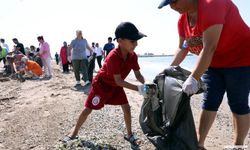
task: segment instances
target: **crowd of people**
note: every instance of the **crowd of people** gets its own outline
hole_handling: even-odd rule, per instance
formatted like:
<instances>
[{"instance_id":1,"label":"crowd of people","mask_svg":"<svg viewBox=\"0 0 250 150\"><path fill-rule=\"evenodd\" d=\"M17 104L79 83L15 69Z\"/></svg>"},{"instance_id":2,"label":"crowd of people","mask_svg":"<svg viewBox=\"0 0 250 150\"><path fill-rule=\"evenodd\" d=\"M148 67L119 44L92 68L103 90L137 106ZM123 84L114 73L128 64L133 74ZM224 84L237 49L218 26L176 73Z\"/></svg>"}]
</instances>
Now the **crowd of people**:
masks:
<instances>
[{"instance_id":1,"label":"crowd of people","mask_svg":"<svg viewBox=\"0 0 250 150\"><path fill-rule=\"evenodd\" d=\"M38 36L37 38L39 46L37 48L33 45L26 47L15 38L12 39L14 46L12 50L10 51L8 44L5 43L5 39L0 39L1 43L0 48L0 62L4 61L3 62L5 70L5 74L15 79L19 79L21 81L25 81L25 79L44 79L48 80L52 78L52 69L51 62L52 58L49 44L44 40L43 36ZM63 73L69 73L71 69L74 73L76 81L76 86L81 86L81 80L84 81L83 85L86 85L92 82L94 72L98 72L95 69L95 60L97 63L100 70L102 67L102 61L114 47L114 45L112 42L112 37L108 37L108 43L104 45L104 49L100 48L99 43L92 42L90 47L87 41L82 35L82 31L78 30L76 33L76 38L72 40L69 46L65 40L60 50L60 51L55 53L55 59L57 65L62 65Z\"/></svg>"},{"instance_id":2,"label":"crowd of people","mask_svg":"<svg viewBox=\"0 0 250 150\"><path fill-rule=\"evenodd\" d=\"M37 48L33 45L29 47L24 48L23 44L19 42L17 38L13 38L12 40L14 44L13 50L11 52L8 45L6 44L4 39L1 39L0 52L1 50L0 59L0 63L3 59L3 64L5 69L3 73L7 76L10 76L11 78L20 80L22 82L26 80L24 79L45 79L47 80L52 78L51 56L49 44L45 42L43 36L38 36L37 38L39 45ZM42 70L43 67L44 73Z\"/></svg>"},{"instance_id":3,"label":"crowd of people","mask_svg":"<svg viewBox=\"0 0 250 150\"><path fill-rule=\"evenodd\" d=\"M82 32L83 31L77 30L76 33L76 38L72 40L70 44L68 45L66 41L63 42L63 46L61 47L60 52L56 52L55 55L56 63L62 65L63 73L69 73L71 66L74 73L76 82L76 87L83 86L87 85L92 82L93 78L93 72L99 72L95 70L95 62L97 61L98 66L100 71L102 67L102 61L108 55L111 50L115 48L114 44L112 42L112 37L108 37L108 43L104 45L104 46L103 50L99 45L99 43L92 42L90 46L87 40L83 37ZM82 85L81 80L85 81ZM82 78L80 77L81 75L82 73Z\"/></svg>"}]
</instances>

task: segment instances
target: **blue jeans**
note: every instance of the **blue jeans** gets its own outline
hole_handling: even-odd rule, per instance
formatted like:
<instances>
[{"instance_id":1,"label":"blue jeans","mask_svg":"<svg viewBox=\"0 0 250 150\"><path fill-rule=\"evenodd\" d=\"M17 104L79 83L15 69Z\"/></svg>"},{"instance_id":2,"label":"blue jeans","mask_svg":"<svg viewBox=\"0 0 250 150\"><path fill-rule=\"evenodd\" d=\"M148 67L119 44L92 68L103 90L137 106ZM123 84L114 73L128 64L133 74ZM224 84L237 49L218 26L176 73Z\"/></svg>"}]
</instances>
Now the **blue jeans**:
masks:
<instances>
[{"instance_id":1,"label":"blue jeans","mask_svg":"<svg viewBox=\"0 0 250 150\"><path fill-rule=\"evenodd\" d=\"M249 105L249 101L248 96L249 98L250 84L250 67L238 67L236 68L209 68L202 77L204 81L207 86L207 90L204 94L203 100L203 104L202 108L209 111L217 111L223 99L224 93L227 92L228 103L232 112L237 114L240 115L248 114L250 112Z\"/></svg>"}]
</instances>

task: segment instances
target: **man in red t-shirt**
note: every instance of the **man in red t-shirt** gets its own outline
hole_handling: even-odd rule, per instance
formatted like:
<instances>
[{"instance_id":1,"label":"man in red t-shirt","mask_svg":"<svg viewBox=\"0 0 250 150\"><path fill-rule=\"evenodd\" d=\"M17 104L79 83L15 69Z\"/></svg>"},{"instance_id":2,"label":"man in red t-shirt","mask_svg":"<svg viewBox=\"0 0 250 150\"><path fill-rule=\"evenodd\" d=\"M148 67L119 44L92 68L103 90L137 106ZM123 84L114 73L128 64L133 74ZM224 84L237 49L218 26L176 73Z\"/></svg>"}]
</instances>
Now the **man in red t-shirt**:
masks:
<instances>
[{"instance_id":1,"label":"man in red t-shirt","mask_svg":"<svg viewBox=\"0 0 250 150\"><path fill-rule=\"evenodd\" d=\"M75 138L81 126L85 121L94 108L94 110L98 110L102 108L107 104L112 105L121 105L124 115L125 124L127 129L127 135L123 137L130 142L132 147L138 147L140 143L139 139L136 138L132 132L131 125L131 116L130 107L125 93L123 87L140 92L140 94L145 94L145 85L135 85L124 80L132 69L135 75L136 79L143 84L145 83L144 78L139 71L140 69L138 62L138 58L134 50L137 45L137 41L146 35L140 33L137 29L132 23L128 22L122 22L117 28L115 32L116 39L119 44L117 48L111 51L105 60L104 65L93 80L91 89L88 97L85 103L85 107L82 112L78 120L76 125L73 130L64 140L65 141Z\"/></svg>"},{"instance_id":2,"label":"man in red t-shirt","mask_svg":"<svg viewBox=\"0 0 250 150\"><path fill-rule=\"evenodd\" d=\"M192 73L183 85L183 91L189 95L196 93L198 89L197 80L203 75L202 79L207 84L207 90L204 94L203 110L201 115L199 131L199 148L204 150L205 139L209 131L216 116L217 111L223 99L224 93L227 91L228 103L233 114L236 136L234 143L236 145L243 145L249 129L250 123L250 110L248 102L250 87L250 28L245 23L241 17L237 8L231 0L194 0L190 1L184 0L163 0L159 7L159 9L169 4L171 8L175 10L181 14L178 24L180 42L177 52L171 65L179 65L184 59L188 52L189 52L199 55L198 62Z\"/></svg>"}]
</instances>

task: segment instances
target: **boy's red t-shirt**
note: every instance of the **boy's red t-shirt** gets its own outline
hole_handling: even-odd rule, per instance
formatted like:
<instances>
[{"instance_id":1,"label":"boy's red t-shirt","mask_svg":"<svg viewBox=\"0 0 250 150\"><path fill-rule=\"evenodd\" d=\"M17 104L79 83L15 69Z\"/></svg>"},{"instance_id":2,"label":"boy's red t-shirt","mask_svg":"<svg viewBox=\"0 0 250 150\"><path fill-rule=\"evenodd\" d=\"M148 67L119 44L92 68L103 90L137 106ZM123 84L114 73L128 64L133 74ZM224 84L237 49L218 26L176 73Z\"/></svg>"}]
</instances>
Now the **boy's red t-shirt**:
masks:
<instances>
[{"instance_id":1,"label":"boy's red t-shirt","mask_svg":"<svg viewBox=\"0 0 250 150\"><path fill-rule=\"evenodd\" d=\"M189 26L187 13L181 15L178 24L179 35L186 39L187 44L187 48L190 52L198 55L201 51L203 47L202 40L202 33L209 27L218 24L223 24L223 27L218 44L211 63L209 67L222 68L237 67L246 66L250 66L250 29L246 23L243 20L240 15L238 10L231 0L198 0L198 13L197 24L193 27Z\"/></svg>"},{"instance_id":2,"label":"boy's red t-shirt","mask_svg":"<svg viewBox=\"0 0 250 150\"><path fill-rule=\"evenodd\" d=\"M125 61L123 58L121 50L118 48L114 48L109 54L105 60L105 61L102 68L101 69L98 74L97 77L106 83L113 86L117 86L114 79L114 75L116 74L120 74L122 79L124 80L127 77L131 70L137 71L141 69L140 68L138 62L138 57L135 52L131 53L128 53L127 59Z\"/></svg>"},{"instance_id":3,"label":"boy's red t-shirt","mask_svg":"<svg viewBox=\"0 0 250 150\"><path fill-rule=\"evenodd\" d=\"M129 53L126 60L123 59L122 53L120 49L116 48L111 51L106 58L102 68L94 79L92 83L92 87L90 91L89 95L85 103L85 107L93 109L101 109L105 104L116 105L120 105L127 104L128 102L126 95L123 88L116 85L114 78L114 75L119 74L120 74L122 79L124 80L127 76L131 70L138 71L140 68L138 63L138 59L137 55L133 52L134 53Z\"/></svg>"}]
</instances>

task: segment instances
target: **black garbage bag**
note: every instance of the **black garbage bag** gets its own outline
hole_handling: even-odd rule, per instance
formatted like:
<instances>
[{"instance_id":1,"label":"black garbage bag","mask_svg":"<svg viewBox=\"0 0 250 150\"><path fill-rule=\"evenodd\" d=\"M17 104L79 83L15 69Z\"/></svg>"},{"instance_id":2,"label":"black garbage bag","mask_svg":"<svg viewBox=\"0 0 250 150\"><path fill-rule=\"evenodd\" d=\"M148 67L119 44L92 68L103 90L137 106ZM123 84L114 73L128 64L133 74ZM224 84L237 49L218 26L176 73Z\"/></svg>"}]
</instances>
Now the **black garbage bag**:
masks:
<instances>
[{"instance_id":1,"label":"black garbage bag","mask_svg":"<svg viewBox=\"0 0 250 150\"><path fill-rule=\"evenodd\" d=\"M198 150L198 145L197 138L194 121L190 105L190 96L186 95L182 90L182 86L183 82L187 79L190 74L190 72L178 66L172 66L174 67L167 68L154 79L154 84L148 84L148 90L147 94L144 98L144 101L141 110L139 120L143 132L154 146L159 150ZM196 94L203 92L204 86L203 82L199 81L199 90Z\"/></svg>"}]
</instances>

